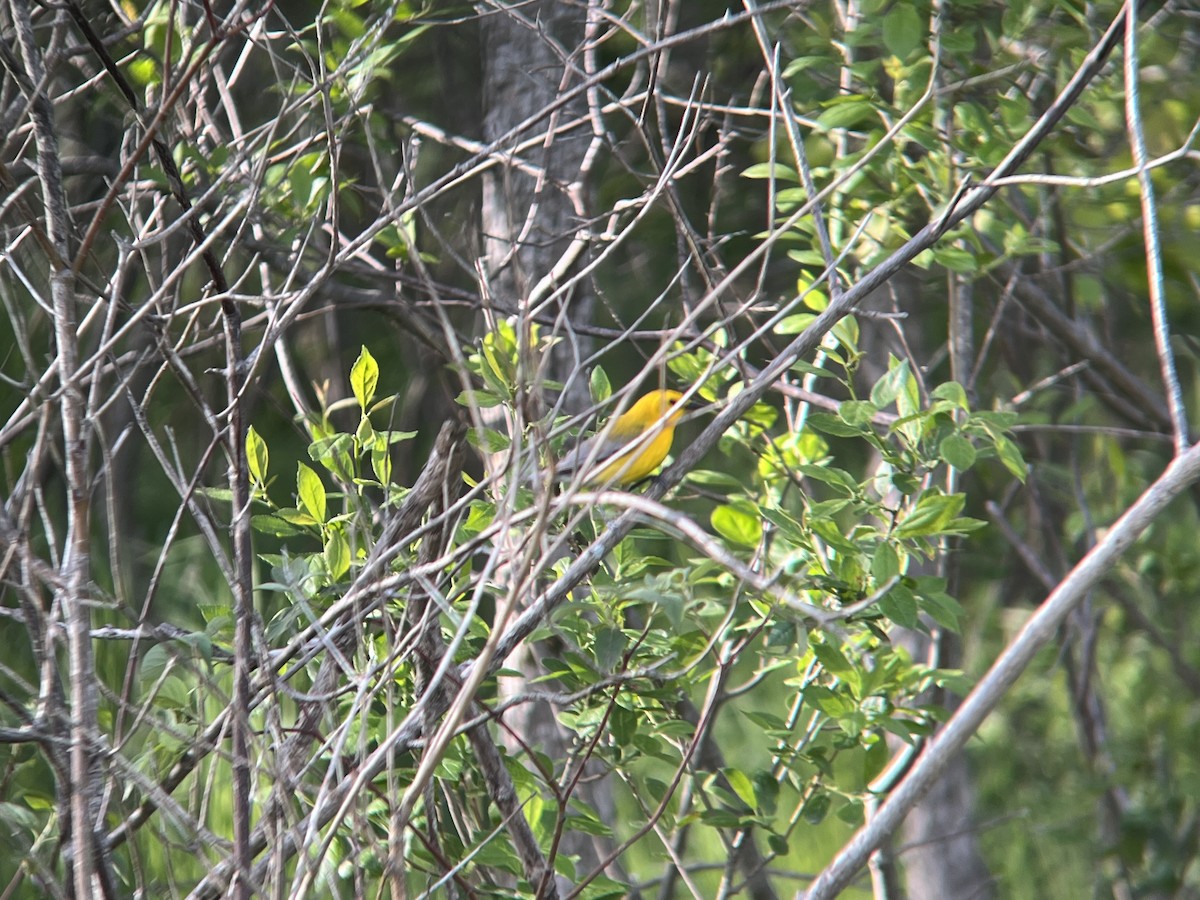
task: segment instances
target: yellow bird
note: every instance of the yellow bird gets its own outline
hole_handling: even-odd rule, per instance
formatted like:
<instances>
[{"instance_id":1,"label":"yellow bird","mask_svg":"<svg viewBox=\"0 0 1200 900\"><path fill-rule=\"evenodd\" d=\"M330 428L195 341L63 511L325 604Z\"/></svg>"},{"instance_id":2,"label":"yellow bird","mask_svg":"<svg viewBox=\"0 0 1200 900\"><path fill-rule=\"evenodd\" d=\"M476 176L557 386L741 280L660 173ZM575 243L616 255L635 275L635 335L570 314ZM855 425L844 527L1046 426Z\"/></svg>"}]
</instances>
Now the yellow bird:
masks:
<instances>
[{"instance_id":1,"label":"yellow bird","mask_svg":"<svg viewBox=\"0 0 1200 900\"><path fill-rule=\"evenodd\" d=\"M586 467L581 480L587 486L600 486L607 484L630 485L642 480L659 467L670 450L675 428L685 411L681 393L673 390L655 390L639 398L631 408L591 437L578 444L557 463L556 472L559 477L569 479Z\"/></svg>"}]
</instances>

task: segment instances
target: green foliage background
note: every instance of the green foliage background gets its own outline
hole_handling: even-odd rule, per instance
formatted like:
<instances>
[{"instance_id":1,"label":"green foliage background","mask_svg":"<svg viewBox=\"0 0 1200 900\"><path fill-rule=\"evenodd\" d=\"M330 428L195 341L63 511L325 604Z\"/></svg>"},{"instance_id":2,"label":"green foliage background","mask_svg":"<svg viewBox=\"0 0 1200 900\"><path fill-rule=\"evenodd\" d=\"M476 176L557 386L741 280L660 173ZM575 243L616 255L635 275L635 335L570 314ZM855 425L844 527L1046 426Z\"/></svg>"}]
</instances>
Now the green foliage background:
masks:
<instances>
[{"instance_id":1,"label":"green foliage background","mask_svg":"<svg viewBox=\"0 0 1200 900\"><path fill-rule=\"evenodd\" d=\"M983 209L943 235L786 373L662 502L583 499L531 477L571 441L659 384L691 390L708 411L679 427L677 456L825 309L987 177L1045 110L1120 10L1116 3L1023 2L747 4L665 4L662 19L626 3L609 8L585 72L599 151L585 189L588 248L552 301L489 293L479 215L486 173L514 142L485 153L481 12L468 5L339 1L279 4L214 26L201 10L128 2L94 21L144 111L139 122L92 52L57 58L53 46L89 46L66 13L35 12L33 38L54 64L48 84L67 175L78 261L81 346L88 361L94 650L108 793L96 830L110 838L137 819L110 851L120 890L185 895L227 861L234 810L226 735L205 735L232 697L233 592L217 559L231 523L221 321L214 289L179 221L167 166L133 149L165 93L184 83L162 131L242 316L250 386L243 399L253 512L260 699L253 715L255 820L299 824L418 712L446 643L460 677L517 616L637 502L641 520L525 639L541 672L490 671L475 705L543 858L585 897L756 893L738 846L750 842L778 895L801 889L867 818L890 758L920 746L1048 593L1171 459L1172 426L1147 292L1148 254L1161 260L1163 301L1185 410L1195 415L1200 82L1193 71L1200 24L1183 3L1144 4L1137 15L1140 122L1130 127L1121 47L1015 177ZM1200 890L1197 692L1195 492L1154 523L990 717L967 752L976 793L972 831L998 897L1185 896ZM4 244L0 273L0 495L4 496L0 687L0 881L20 897L66 884L64 773L55 769L45 697L67 662L33 641L38 616L61 628L55 583L31 563L59 568L68 512L54 390L39 388L57 351L47 288L53 266L33 236L43 213L14 38L6 34ZM435 723L426 722L304 846L316 895L364 896L385 886L389 852L410 895L441 892L448 871L475 897L534 894L470 734L448 741L428 788L397 825ZM473 449L418 530L389 534L447 419L463 419ZM330 648L304 650L340 608L353 634L301 770L289 771L278 750L295 735ZM551 692L570 752L557 755L522 735L507 711L504 678L520 673L526 690ZM1147 250L1130 131L1146 138L1160 249ZM624 851L602 876L559 844L593 835ZM575 346L590 408L558 397L567 376L547 361ZM278 891L294 890L305 869L288 853L270 874ZM944 640L937 660L914 659L904 630ZM530 581L518 591L493 563L525 558ZM601 778L615 806L598 810L580 784ZM821 197L820 219L806 213L805 166ZM595 296L592 321L572 320L573 301ZM902 873L915 852L897 834L892 849ZM199 748L200 760L177 782L169 774ZM129 639L149 623L178 629Z\"/></svg>"}]
</instances>

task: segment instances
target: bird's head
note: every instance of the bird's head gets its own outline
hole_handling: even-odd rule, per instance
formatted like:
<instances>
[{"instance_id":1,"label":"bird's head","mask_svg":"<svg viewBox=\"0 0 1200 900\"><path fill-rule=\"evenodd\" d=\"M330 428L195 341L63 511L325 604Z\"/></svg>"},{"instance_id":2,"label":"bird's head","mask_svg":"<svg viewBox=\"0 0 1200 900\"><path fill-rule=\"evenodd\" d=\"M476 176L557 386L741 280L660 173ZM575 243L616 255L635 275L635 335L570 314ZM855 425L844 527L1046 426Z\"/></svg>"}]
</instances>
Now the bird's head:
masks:
<instances>
[{"instance_id":1,"label":"bird's head","mask_svg":"<svg viewBox=\"0 0 1200 900\"><path fill-rule=\"evenodd\" d=\"M639 398L629 411L629 415L648 422L666 419L669 426L674 426L686 411L686 406L679 402L683 396L681 392L673 390L654 390Z\"/></svg>"}]
</instances>

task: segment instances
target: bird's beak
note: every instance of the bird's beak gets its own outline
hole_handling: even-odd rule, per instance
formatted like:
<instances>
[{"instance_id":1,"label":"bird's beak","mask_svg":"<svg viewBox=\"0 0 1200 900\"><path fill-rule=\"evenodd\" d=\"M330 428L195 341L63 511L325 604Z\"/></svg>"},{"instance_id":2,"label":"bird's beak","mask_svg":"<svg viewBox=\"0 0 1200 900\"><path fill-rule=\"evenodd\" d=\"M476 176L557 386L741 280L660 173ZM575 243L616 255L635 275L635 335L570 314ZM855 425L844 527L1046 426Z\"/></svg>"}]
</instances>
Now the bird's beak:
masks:
<instances>
[{"instance_id":1,"label":"bird's beak","mask_svg":"<svg viewBox=\"0 0 1200 900\"><path fill-rule=\"evenodd\" d=\"M694 397L683 404L683 408L688 411L680 420L682 422L687 422L697 418L702 414L713 411L713 404L706 402L698 397Z\"/></svg>"}]
</instances>

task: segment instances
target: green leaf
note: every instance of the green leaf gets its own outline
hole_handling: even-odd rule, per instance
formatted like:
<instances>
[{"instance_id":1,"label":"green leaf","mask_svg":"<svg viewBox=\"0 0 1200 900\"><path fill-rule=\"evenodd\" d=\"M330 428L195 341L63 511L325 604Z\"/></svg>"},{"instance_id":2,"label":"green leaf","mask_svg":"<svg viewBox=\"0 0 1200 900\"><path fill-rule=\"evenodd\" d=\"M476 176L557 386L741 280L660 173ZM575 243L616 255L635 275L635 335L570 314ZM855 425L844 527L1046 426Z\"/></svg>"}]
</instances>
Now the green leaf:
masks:
<instances>
[{"instance_id":1,"label":"green leaf","mask_svg":"<svg viewBox=\"0 0 1200 900\"><path fill-rule=\"evenodd\" d=\"M969 517L955 517L945 524L944 531L947 534L967 534L984 528L988 525L985 521Z\"/></svg>"},{"instance_id":2,"label":"green leaf","mask_svg":"<svg viewBox=\"0 0 1200 900\"><path fill-rule=\"evenodd\" d=\"M309 447L309 455L311 460L319 463L337 477L348 480L355 476L355 461L352 435L342 433L338 433L312 442Z\"/></svg>"},{"instance_id":3,"label":"green leaf","mask_svg":"<svg viewBox=\"0 0 1200 900\"><path fill-rule=\"evenodd\" d=\"M927 613L940 625L954 631L959 631L959 624L965 613L960 604L945 591L945 579L935 576L919 576L914 581L916 598L922 609Z\"/></svg>"},{"instance_id":4,"label":"green leaf","mask_svg":"<svg viewBox=\"0 0 1200 900\"><path fill-rule=\"evenodd\" d=\"M852 800L846 803L839 808L836 814L838 819L854 827L860 826L863 822L864 818L862 801Z\"/></svg>"},{"instance_id":5,"label":"green leaf","mask_svg":"<svg viewBox=\"0 0 1200 900\"><path fill-rule=\"evenodd\" d=\"M833 378L834 374L827 369L812 365L811 362L805 362L801 358L792 363L792 371L816 378Z\"/></svg>"},{"instance_id":6,"label":"green leaf","mask_svg":"<svg viewBox=\"0 0 1200 900\"><path fill-rule=\"evenodd\" d=\"M397 432L391 433L377 434L375 440L371 443L370 457L372 469L378 481L382 484L389 484L392 466L390 451L391 434L401 434Z\"/></svg>"},{"instance_id":7,"label":"green leaf","mask_svg":"<svg viewBox=\"0 0 1200 900\"><path fill-rule=\"evenodd\" d=\"M889 361L888 372L878 379L871 391L870 396L871 401L880 409L885 408L895 402L903 390L911 374L907 360L899 360L893 357Z\"/></svg>"},{"instance_id":8,"label":"green leaf","mask_svg":"<svg viewBox=\"0 0 1200 900\"><path fill-rule=\"evenodd\" d=\"M374 398L378 382L379 366L364 344L350 372L350 380L352 389L361 409L365 412Z\"/></svg>"},{"instance_id":9,"label":"green leaf","mask_svg":"<svg viewBox=\"0 0 1200 900\"><path fill-rule=\"evenodd\" d=\"M300 508L305 511L315 520L319 523L324 523L326 519L326 494L324 486L320 478L315 471L303 463L298 463L297 484L297 489Z\"/></svg>"},{"instance_id":10,"label":"green leaf","mask_svg":"<svg viewBox=\"0 0 1200 900\"><path fill-rule=\"evenodd\" d=\"M475 430L467 431L467 439L471 446L480 447L487 453L498 453L507 450L511 445L511 440L507 435L493 429L485 429L481 435Z\"/></svg>"},{"instance_id":11,"label":"green leaf","mask_svg":"<svg viewBox=\"0 0 1200 900\"><path fill-rule=\"evenodd\" d=\"M557 853L554 857L554 868L556 873L572 883L578 882L578 873L572 857L564 853ZM543 811L541 817L541 826L538 832L538 839L553 839L557 818L552 809L543 800ZM597 824L595 819L588 817L569 817L567 827L573 831L586 832L586 828ZM578 819L586 823L582 828L577 825ZM549 770L545 767L543 771Z\"/></svg>"},{"instance_id":12,"label":"green leaf","mask_svg":"<svg viewBox=\"0 0 1200 900\"><path fill-rule=\"evenodd\" d=\"M865 431L863 427L849 425L837 416L829 413L811 413L807 419L807 424L817 431L839 437L855 437L860 435Z\"/></svg>"},{"instance_id":13,"label":"green leaf","mask_svg":"<svg viewBox=\"0 0 1200 900\"><path fill-rule=\"evenodd\" d=\"M722 772L735 794L751 809L757 809L758 804L756 792L752 781L745 773L738 769L730 767L725 767Z\"/></svg>"},{"instance_id":14,"label":"green leaf","mask_svg":"<svg viewBox=\"0 0 1200 900\"><path fill-rule=\"evenodd\" d=\"M318 521L308 514L292 508L282 508L277 511L277 516L287 523L303 528L311 528L320 524Z\"/></svg>"},{"instance_id":15,"label":"green leaf","mask_svg":"<svg viewBox=\"0 0 1200 900\"><path fill-rule=\"evenodd\" d=\"M773 331L777 334L784 335L801 333L810 326L817 317L814 313L799 313L787 316L775 325ZM822 370L822 374L829 374Z\"/></svg>"},{"instance_id":16,"label":"green leaf","mask_svg":"<svg viewBox=\"0 0 1200 900\"><path fill-rule=\"evenodd\" d=\"M814 655L824 668L832 674L843 677L855 674L854 667L842 652L840 648L830 642L813 642L810 646Z\"/></svg>"},{"instance_id":17,"label":"green leaf","mask_svg":"<svg viewBox=\"0 0 1200 900\"><path fill-rule=\"evenodd\" d=\"M349 570L351 559L350 548L342 527L335 527L332 532L324 547L324 558L331 578L336 581L341 579Z\"/></svg>"},{"instance_id":18,"label":"green leaf","mask_svg":"<svg viewBox=\"0 0 1200 900\"><path fill-rule=\"evenodd\" d=\"M824 292L813 288L811 282L803 276L797 280L797 293L801 295L805 306L814 312L818 313L823 312L828 308L829 298ZM824 263L823 257L819 257L818 263L823 269ZM854 318L850 315L845 318Z\"/></svg>"},{"instance_id":19,"label":"green leaf","mask_svg":"<svg viewBox=\"0 0 1200 900\"><path fill-rule=\"evenodd\" d=\"M173 661L173 656L165 644L156 644L147 650L143 656L139 668L139 672L143 683L149 685L156 681Z\"/></svg>"},{"instance_id":20,"label":"green leaf","mask_svg":"<svg viewBox=\"0 0 1200 900\"><path fill-rule=\"evenodd\" d=\"M390 445L412 439L419 433L416 431L387 430L378 432L378 434L386 436L387 443Z\"/></svg>"},{"instance_id":21,"label":"green leaf","mask_svg":"<svg viewBox=\"0 0 1200 900\"><path fill-rule=\"evenodd\" d=\"M786 721L779 716L767 711L759 711L747 710L742 714L761 729L773 737L790 735L790 730Z\"/></svg>"},{"instance_id":22,"label":"green leaf","mask_svg":"<svg viewBox=\"0 0 1200 900\"><path fill-rule=\"evenodd\" d=\"M876 549L871 561L871 575L877 585L882 585L900 574L900 560L896 549L890 544L882 542Z\"/></svg>"},{"instance_id":23,"label":"green leaf","mask_svg":"<svg viewBox=\"0 0 1200 900\"><path fill-rule=\"evenodd\" d=\"M246 443L247 461L251 479L257 484L264 484L268 468L269 460L268 446L251 424L247 431Z\"/></svg>"},{"instance_id":24,"label":"green leaf","mask_svg":"<svg viewBox=\"0 0 1200 900\"><path fill-rule=\"evenodd\" d=\"M158 61L147 57L131 60L127 67L130 77L138 86L143 87L153 84L157 84L160 80Z\"/></svg>"},{"instance_id":25,"label":"green leaf","mask_svg":"<svg viewBox=\"0 0 1200 900\"><path fill-rule=\"evenodd\" d=\"M782 77L785 81L808 68L816 66L821 68L828 66L828 57L823 55L818 56L801 56L794 59L786 66Z\"/></svg>"},{"instance_id":26,"label":"green leaf","mask_svg":"<svg viewBox=\"0 0 1200 900\"><path fill-rule=\"evenodd\" d=\"M816 249L807 249L803 250L789 249L786 254L788 258L804 267L821 268L825 265L823 253ZM807 192L798 188L779 191L777 198L781 207L787 201L798 205L807 200Z\"/></svg>"},{"instance_id":27,"label":"green leaf","mask_svg":"<svg viewBox=\"0 0 1200 900\"><path fill-rule=\"evenodd\" d=\"M859 485L849 473L842 469L832 466L809 464L803 464L796 467L800 474L833 487L850 496L854 496L859 491Z\"/></svg>"},{"instance_id":28,"label":"green leaf","mask_svg":"<svg viewBox=\"0 0 1200 900\"><path fill-rule=\"evenodd\" d=\"M900 524L896 531L897 537L908 538L940 534L962 509L965 501L965 496L961 494L946 495L931 491L922 496L913 510Z\"/></svg>"},{"instance_id":29,"label":"green leaf","mask_svg":"<svg viewBox=\"0 0 1200 900\"><path fill-rule=\"evenodd\" d=\"M762 536L762 528L761 519L754 507L745 504L719 506L711 513L711 521L715 530L732 543L754 548L758 546Z\"/></svg>"},{"instance_id":30,"label":"green leaf","mask_svg":"<svg viewBox=\"0 0 1200 900\"><path fill-rule=\"evenodd\" d=\"M594 402L598 403L608 399L611 395L611 384L605 371L601 366L597 365L592 371L589 384L591 397Z\"/></svg>"},{"instance_id":31,"label":"green leaf","mask_svg":"<svg viewBox=\"0 0 1200 900\"><path fill-rule=\"evenodd\" d=\"M773 163L768 161L751 165L741 173L742 177L749 179L774 180L783 180L798 184L800 179L796 170L777 162Z\"/></svg>"},{"instance_id":32,"label":"green leaf","mask_svg":"<svg viewBox=\"0 0 1200 900\"><path fill-rule=\"evenodd\" d=\"M742 816L728 808L718 807L706 809L700 813L700 820L706 825L712 828L725 829L733 829L742 827L745 823ZM720 799L720 793L710 788L709 793L714 794Z\"/></svg>"},{"instance_id":33,"label":"green leaf","mask_svg":"<svg viewBox=\"0 0 1200 900\"><path fill-rule=\"evenodd\" d=\"M939 455L942 460L960 471L965 471L973 465L977 456L977 451L969 439L962 435L956 433L947 436L939 446Z\"/></svg>"},{"instance_id":34,"label":"green leaf","mask_svg":"<svg viewBox=\"0 0 1200 900\"><path fill-rule=\"evenodd\" d=\"M764 402L756 402L742 417L741 422L751 424L766 429L772 428L778 417L778 412L775 408Z\"/></svg>"},{"instance_id":35,"label":"green leaf","mask_svg":"<svg viewBox=\"0 0 1200 900\"><path fill-rule=\"evenodd\" d=\"M511 380L508 376L511 366L507 365L507 359L499 356L493 342L485 340L481 347L481 354L484 364L480 368L480 374L493 392L506 400L510 400L513 395L513 385Z\"/></svg>"},{"instance_id":36,"label":"green leaf","mask_svg":"<svg viewBox=\"0 0 1200 900\"><path fill-rule=\"evenodd\" d=\"M830 334L838 341L839 345L853 353L857 353L860 331L857 320L854 316L848 315L838 321L831 329Z\"/></svg>"},{"instance_id":37,"label":"green leaf","mask_svg":"<svg viewBox=\"0 0 1200 900\"><path fill-rule=\"evenodd\" d=\"M20 834L37 835L39 828L39 818L29 804L27 798L23 798L28 805L9 802L0 802L0 821L4 826L4 830L15 838Z\"/></svg>"},{"instance_id":38,"label":"green leaf","mask_svg":"<svg viewBox=\"0 0 1200 900\"><path fill-rule=\"evenodd\" d=\"M620 662L627 648L627 640L624 634L618 629L610 627L601 629L596 636L595 645L595 653L599 670L605 673L613 673Z\"/></svg>"},{"instance_id":39,"label":"green leaf","mask_svg":"<svg viewBox=\"0 0 1200 900\"><path fill-rule=\"evenodd\" d=\"M948 270L954 272L971 274L979 270L980 264L975 254L959 247L946 246L933 248L933 259Z\"/></svg>"},{"instance_id":40,"label":"green leaf","mask_svg":"<svg viewBox=\"0 0 1200 900\"><path fill-rule=\"evenodd\" d=\"M807 647L807 631L796 622L782 619L777 619L772 625L767 635L767 647L774 649L797 648L797 652L802 653Z\"/></svg>"},{"instance_id":41,"label":"green leaf","mask_svg":"<svg viewBox=\"0 0 1200 900\"><path fill-rule=\"evenodd\" d=\"M859 548L843 535L838 525L833 519L815 515L811 517L811 529L829 546L840 553L849 555L859 553Z\"/></svg>"},{"instance_id":42,"label":"green leaf","mask_svg":"<svg viewBox=\"0 0 1200 900\"><path fill-rule=\"evenodd\" d=\"M254 530L260 533L281 537L288 537L304 533L302 529L290 523L278 515L255 515L251 517L251 525Z\"/></svg>"},{"instance_id":43,"label":"green leaf","mask_svg":"<svg viewBox=\"0 0 1200 900\"><path fill-rule=\"evenodd\" d=\"M178 637L178 640L189 647L201 657L205 663L211 664L212 660L212 637L202 632L189 632Z\"/></svg>"},{"instance_id":44,"label":"green leaf","mask_svg":"<svg viewBox=\"0 0 1200 900\"><path fill-rule=\"evenodd\" d=\"M762 510L763 517L777 527L784 538L791 542L798 542L804 534L805 530L800 523L782 511L775 508L767 507Z\"/></svg>"},{"instance_id":45,"label":"green leaf","mask_svg":"<svg viewBox=\"0 0 1200 900\"><path fill-rule=\"evenodd\" d=\"M931 393L931 398L935 400L945 400L965 411L969 411L968 399L964 388L957 382L951 381L938 385Z\"/></svg>"},{"instance_id":46,"label":"green leaf","mask_svg":"<svg viewBox=\"0 0 1200 900\"><path fill-rule=\"evenodd\" d=\"M366 447L371 445L374 441L375 432L374 427L367 416L363 415L360 419L359 424L355 432L355 437L360 447Z\"/></svg>"},{"instance_id":47,"label":"green leaf","mask_svg":"<svg viewBox=\"0 0 1200 900\"><path fill-rule=\"evenodd\" d=\"M810 523L824 519L832 520L850 507L851 503L846 499L832 499L811 504L806 517Z\"/></svg>"},{"instance_id":48,"label":"green leaf","mask_svg":"<svg viewBox=\"0 0 1200 900\"><path fill-rule=\"evenodd\" d=\"M899 386L896 402L897 411L902 421L896 425L909 439L914 445L918 442L921 434L921 423L916 420L920 412L920 395L917 380L908 369L907 362L903 364L907 375Z\"/></svg>"},{"instance_id":49,"label":"green leaf","mask_svg":"<svg viewBox=\"0 0 1200 900\"><path fill-rule=\"evenodd\" d=\"M605 875L601 874L592 878L578 890L578 897L582 900L614 900L628 896L630 889L629 885L618 882Z\"/></svg>"},{"instance_id":50,"label":"green leaf","mask_svg":"<svg viewBox=\"0 0 1200 900\"><path fill-rule=\"evenodd\" d=\"M609 719L609 730L617 745L622 747L629 746L637 735L639 720L637 714L626 707L618 704L614 704ZM603 671L610 672L614 669L610 666Z\"/></svg>"},{"instance_id":51,"label":"green leaf","mask_svg":"<svg viewBox=\"0 0 1200 900\"><path fill-rule=\"evenodd\" d=\"M878 606L879 610L889 619L902 627L913 629L919 625L918 604L911 590L902 584L897 584L880 599Z\"/></svg>"},{"instance_id":52,"label":"green leaf","mask_svg":"<svg viewBox=\"0 0 1200 900\"><path fill-rule=\"evenodd\" d=\"M901 3L893 7L884 18L882 26L882 34L884 45L890 53L902 60L906 59L912 51L918 47L924 36L924 25L915 7L907 3Z\"/></svg>"},{"instance_id":53,"label":"green leaf","mask_svg":"<svg viewBox=\"0 0 1200 900\"><path fill-rule=\"evenodd\" d=\"M858 400L852 400L841 403L838 409L838 416L849 425L859 428L869 425L878 411L878 407L873 402Z\"/></svg>"},{"instance_id":54,"label":"green leaf","mask_svg":"<svg viewBox=\"0 0 1200 900\"><path fill-rule=\"evenodd\" d=\"M830 796L824 792L811 797L811 798L805 806L803 815L806 821L811 825L818 825L823 821L829 810L830 806Z\"/></svg>"},{"instance_id":55,"label":"green leaf","mask_svg":"<svg viewBox=\"0 0 1200 900\"><path fill-rule=\"evenodd\" d=\"M312 195L313 181L314 181L312 172L302 165L298 164L289 171L288 178L289 184L294 201L301 208L306 207Z\"/></svg>"},{"instance_id":56,"label":"green leaf","mask_svg":"<svg viewBox=\"0 0 1200 900\"><path fill-rule=\"evenodd\" d=\"M832 130L842 128L852 128L867 120L874 118L874 107L861 95L854 95L837 99L817 117L817 126L824 130Z\"/></svg>"},{"instance_id":57,"label":"green leaf","mask_svg":"<svg viewBox=\"0 0 1200 900\"><path fill-rule=\"evenodd\" d=\"M194 699L195 689L193 680L186 680L177 673L167 678L160 686L154 700L155 704L163 708L187 709L194 707Z\"/></svg>"},{"instance_id":58,"label":"green leaf","mask_svg":"<svg viewBox=\"0 0 1200 900\"><path fill-rule=\"evenodd\" d=\"M755 793L757 800L756 812L772 816L776 813L780 791L780 784L769 771L760 770L753 778Z\"/></svg>"},{"instance_id":59,"label":"green leaf","mask_svg":"<svg viewBox=\"0 0 1200 900\"><path fill-rule=\"evenodd\" d=\"M1011 439L1003 435L995 435L995 445L997 453L1002 462L1009 471L1023 483L1025 480L1027 467L1019 448Z\"/></svg>"},{"instance_id":60,"label":"green leaf","mask_svg":"<svg viewBox=\"0 0 1200 900\"><path fill-rule=\"evenodd\" d=\"M489 392L478 390L467 390L460 393L456 398L455 402L465 407L493 408L504 404L504 399Z\"/></svg>"}]
</instances>

